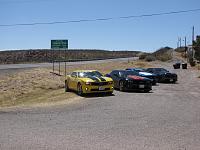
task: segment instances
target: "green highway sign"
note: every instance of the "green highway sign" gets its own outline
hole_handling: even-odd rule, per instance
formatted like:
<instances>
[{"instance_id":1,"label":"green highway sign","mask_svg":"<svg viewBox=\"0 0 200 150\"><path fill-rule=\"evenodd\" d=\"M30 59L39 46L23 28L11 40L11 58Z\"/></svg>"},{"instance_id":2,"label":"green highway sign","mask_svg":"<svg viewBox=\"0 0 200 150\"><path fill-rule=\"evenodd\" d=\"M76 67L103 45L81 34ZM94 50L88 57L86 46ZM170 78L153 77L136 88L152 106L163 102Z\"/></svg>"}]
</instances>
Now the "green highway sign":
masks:
<instances>
[{"instance_id":1,"label":"green highway sign","mask_svg":"<svg viewBox=\"0 0 200 150\"><path fill-rule=\"evenodd\" d=\"M68 40L51 40L51 49L68 49Z\"/></svg>"}]
</instances>

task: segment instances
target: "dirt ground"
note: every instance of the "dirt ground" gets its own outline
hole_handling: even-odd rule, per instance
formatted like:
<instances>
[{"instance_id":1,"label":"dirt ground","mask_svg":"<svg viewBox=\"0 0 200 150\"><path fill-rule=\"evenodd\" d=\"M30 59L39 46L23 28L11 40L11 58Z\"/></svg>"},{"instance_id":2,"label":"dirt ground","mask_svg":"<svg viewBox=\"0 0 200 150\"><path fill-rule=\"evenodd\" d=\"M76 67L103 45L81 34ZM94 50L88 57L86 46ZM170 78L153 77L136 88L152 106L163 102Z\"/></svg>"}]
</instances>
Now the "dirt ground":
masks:
<instances>
[{"instance_id":1,"label":"dirt ground","mask_svg":"<svg viewBox=\"0 0 200 150\"><path fill-rule=\"evenodd\" d=\"M64 76L58 76L51 73L52 69L51 67L42 67L44 68L39 68L27 70L19 69L21 70L12 71L0 74L0 107L19 106L31 105L41 103L52 103L69 100L78 96L73 92L67 93L64 92ZM127 61L122 61L111 63L100 63L86 64L80 65L82 64L67 66L66 70L69 75L73 70L87 69L94 69L98 70L104 74L108 73L114 69L125 69L129 67L149 67L153 65L147 62L139 61L129 60ZM64 66L61 66L61 74L64 75ZM56 67L56 72L58 72L58 67Z\"/></svg>"}]
</instances>

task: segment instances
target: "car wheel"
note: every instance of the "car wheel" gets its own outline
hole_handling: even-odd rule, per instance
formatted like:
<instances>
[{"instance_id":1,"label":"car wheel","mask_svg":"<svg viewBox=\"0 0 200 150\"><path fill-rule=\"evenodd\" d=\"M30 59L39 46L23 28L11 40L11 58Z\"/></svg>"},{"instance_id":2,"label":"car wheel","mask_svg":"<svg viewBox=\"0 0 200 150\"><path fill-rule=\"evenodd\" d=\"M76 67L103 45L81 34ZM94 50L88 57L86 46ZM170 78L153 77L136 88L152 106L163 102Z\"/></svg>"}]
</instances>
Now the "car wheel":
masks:
<instances>
[{"instance_id":1,"label":"car wheel","mask_svg":"<svg viewBox=\"0 0 200 150\"><path fill-rule=\"evenodd\" d=\"M77 86L77 94L80 96L84 95L83 94L82 85L79 83Z\"/></svg>"},{"instance_id":2,"label":"car wheel","mask_svg":"<svg viewBox=\"0 0 200 150\"><path fill-rule=\"evenodd\" d=\"M69 89L67 80L65 80L65 92L71 91Z\"/></svg>"},{"instance_id":3,"label":"car wheel","mask_svg":"<svg viewBox=\"0 0 200 150\"><path fill-rule=\"evenodd\" d=\"M150 91L150 89L145 89L144 91L145 93L149 93Z\"/></svg>"},{"instance_id":4,"label":"car wheel","mask_svg":"<svg viewBox=\"0 0 200 150\"><path fill-rule=\"evenodd\" d=\"M113 92L107 92L106 94L110 96L114 95L113 94Z\"/></svg>"},{"instance_id":5,"label":"car wheel","mask_svg":"<svg viewBox=\"0 0 200 150\"><path fill-rule=\"evenodd\" d=\"M119 83L119 89L120 91L124 91L124 83L125 82L121 81Z\"/></svg>"},{"instance_id":6,"label":"car wheel","mask_svg":"<svg viewBox=\"0 0 200 150\"><path fill-rule=\"evenodd\" d=\"M173 80L172 83L175 84L176 82L176 80Z\"/></svg>"}]
</instances>

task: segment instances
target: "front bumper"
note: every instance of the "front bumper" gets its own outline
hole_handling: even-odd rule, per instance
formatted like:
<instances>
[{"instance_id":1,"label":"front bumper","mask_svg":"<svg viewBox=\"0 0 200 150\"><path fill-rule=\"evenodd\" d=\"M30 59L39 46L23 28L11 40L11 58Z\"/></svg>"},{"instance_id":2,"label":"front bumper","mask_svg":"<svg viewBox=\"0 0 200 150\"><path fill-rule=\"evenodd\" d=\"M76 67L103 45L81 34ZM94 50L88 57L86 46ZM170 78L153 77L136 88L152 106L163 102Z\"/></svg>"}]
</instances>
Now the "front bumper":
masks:
<instances>
[{"instance_id":1,"label":"front bumper","mask_svg":"<svg viewBox=\"0 0 200 150\"><path fill-rule=\"evenodd\" d=\"M151 82L147 82L143 81L137 82L126 81L125 85L124 86L125 90L135 90L139 91L146 90L152 90L152 86Z\"/></svg>"},{"instance_id":2,"label":"front bumper","mask_svg":"<svg viewBox=\"0 0 200 150\"><path fill-rule=\"evenodd\" d=\"M111 85L97 86L90 85L86 85L82 86L83 93L87 94L88 93L112 93L114 90L113 86L114 86L112 83Z\"/></svg>"},{"instance_id":3,"label":"front bumper","mask_svg":"<svg viewBox=\"0 0 200 150\"><path fill-rule=\"evenodd\" d=\"M168 83L172 82L176 82L177 81L177 77L173 76L169 77L163 77L158 81L161 82L170 82Z\"/></svg>"}]
</instances>

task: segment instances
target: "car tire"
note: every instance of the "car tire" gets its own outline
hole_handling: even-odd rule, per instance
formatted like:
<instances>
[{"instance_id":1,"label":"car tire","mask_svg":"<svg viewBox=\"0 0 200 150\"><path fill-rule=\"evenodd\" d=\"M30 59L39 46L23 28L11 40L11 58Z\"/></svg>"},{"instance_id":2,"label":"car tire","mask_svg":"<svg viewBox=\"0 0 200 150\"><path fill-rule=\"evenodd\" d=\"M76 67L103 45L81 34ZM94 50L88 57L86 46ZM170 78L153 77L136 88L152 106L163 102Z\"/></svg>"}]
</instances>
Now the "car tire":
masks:
<instances>
[{"instance_id":1,"label":"car tire","mask_svg":"<svg viewBox=\"0 0 200 150\"><path fill-rule=\"evenodd\" d=\"M65 80L65 92L67 92L71 90L69 89L67 80Z\"/></svg>"},{"instance_id":2,"label":"car tire","mask_svg":"<svg viewBox=\"0 0 200 150\"><path fill-rule=\"evenodd\" d=\"M121 81L119 83L119 89L120 91L124 91L124 83L125 82Z\"/></svg>"},{"instance_id":3,"label":"car tire","mask_svg":"<svg viewBox=\"0 0 200 150\"><path fill-rule=\"evenodd\" d=\"M113 95L113 92L107 92L106 95L111 96Z\"/></svg>"},{"instance_id":4,"label":"car tire","mask_svg":"<svg viewBox=\"0 0 200 150\"><path fill-rule=\"evenodd\" d=\"M173 80L172 83L175 84L176 82L176 80Z\"/></svg>"},{"instance_id":5,"label":"car tire","mask_svg":"<svg viewBox=\"0 0 200 150\"><path fill-rule=\"evenodd\" d=\"M77 89L77 93L79 96L83 96L83 94L82 85L79 83L78 82Z\"/></svg>"},{"instance_id":6,"label":"car tire","mask_svg":"<svg viewBox=\"0 0 200 150\"><path fill-rule=\"evenodd\" d=\"M148 93L152 90L150 89L145 89L144 92L146 93Z\"/></svg>"}]
</instances>

